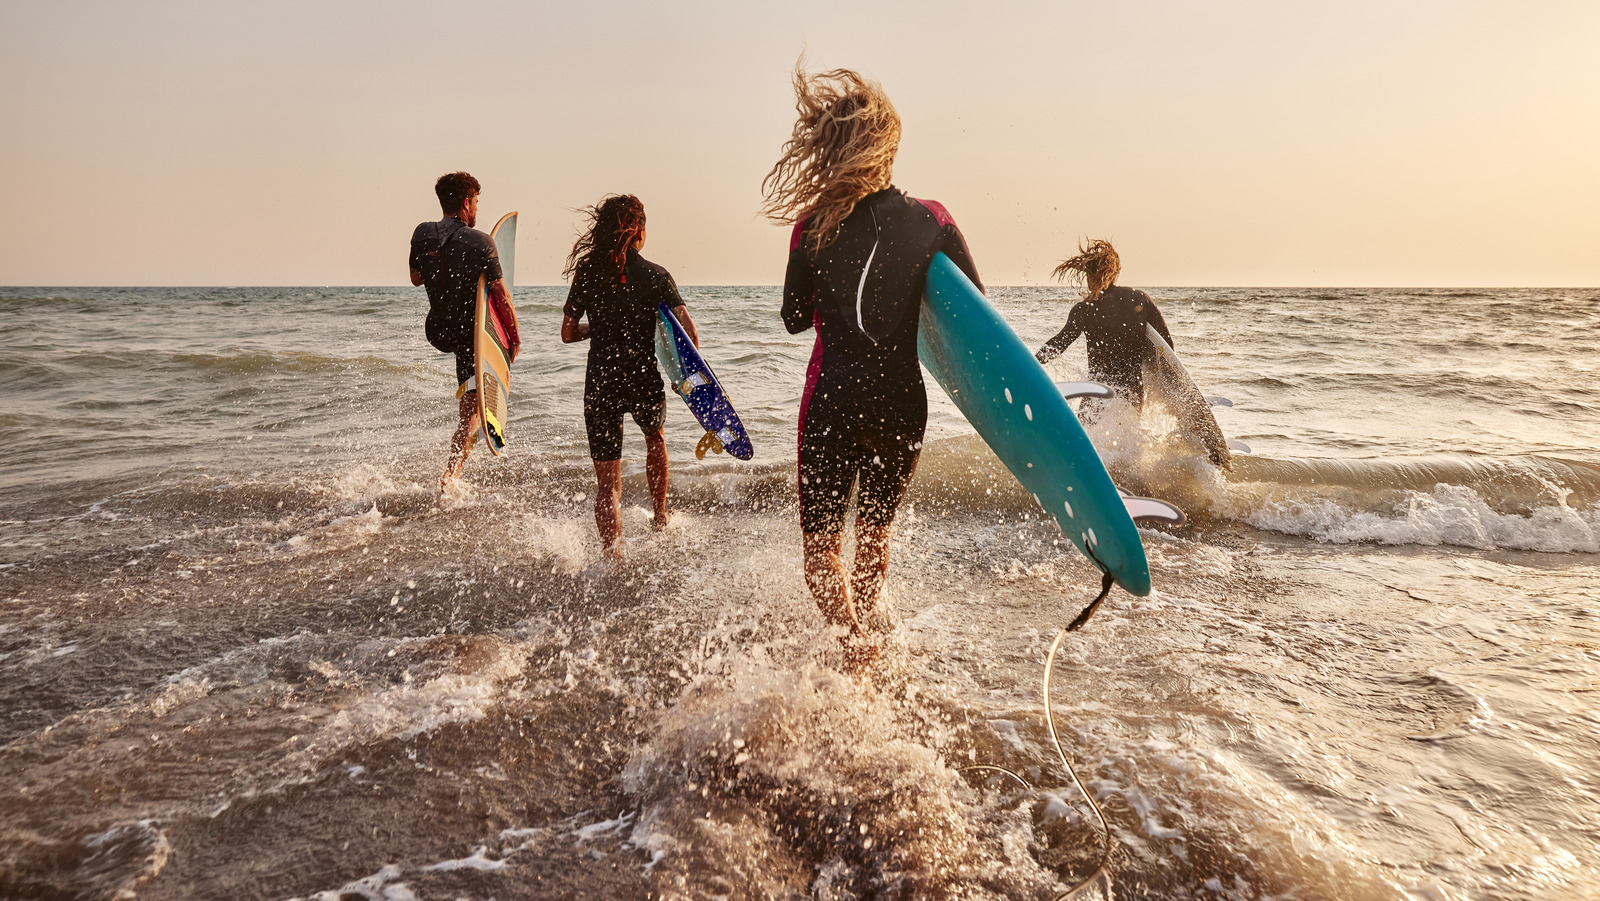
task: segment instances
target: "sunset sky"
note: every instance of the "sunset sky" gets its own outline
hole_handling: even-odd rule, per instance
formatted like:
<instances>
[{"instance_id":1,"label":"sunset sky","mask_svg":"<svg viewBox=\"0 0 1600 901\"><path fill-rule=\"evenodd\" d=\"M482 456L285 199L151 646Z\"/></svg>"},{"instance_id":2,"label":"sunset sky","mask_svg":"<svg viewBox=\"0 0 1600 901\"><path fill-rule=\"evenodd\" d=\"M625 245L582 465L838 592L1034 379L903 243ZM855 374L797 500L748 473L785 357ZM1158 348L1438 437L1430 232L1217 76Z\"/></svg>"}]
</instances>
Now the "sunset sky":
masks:
<instances>
[{"instance_id":1,"label":"sunset sky","mask_svg":"<svg viewBox=\"0 0 1600 901\"><path fill-rule=\"evenodd\" d=\"M1600 286L1600 3L1484 2L786 3L48 2L0 1L0 199L0 285L388 285L405 283L406 242L415 223L440 215L430 187L440 173L463 168L482 180L481 228L509 208L521 211L517 282L556 285L579 218L572 210L610 192L638 193L651 218L647 256L668 267L682 285L780 283L788 234L759 216L760 183L793 124L792 66L803 47L812 68L854 67L883 83L905 121L895 184L952 210L989 284L1038 284L1082 236L1115 240L1129 285Z\"/></svg>"}]
</instances>

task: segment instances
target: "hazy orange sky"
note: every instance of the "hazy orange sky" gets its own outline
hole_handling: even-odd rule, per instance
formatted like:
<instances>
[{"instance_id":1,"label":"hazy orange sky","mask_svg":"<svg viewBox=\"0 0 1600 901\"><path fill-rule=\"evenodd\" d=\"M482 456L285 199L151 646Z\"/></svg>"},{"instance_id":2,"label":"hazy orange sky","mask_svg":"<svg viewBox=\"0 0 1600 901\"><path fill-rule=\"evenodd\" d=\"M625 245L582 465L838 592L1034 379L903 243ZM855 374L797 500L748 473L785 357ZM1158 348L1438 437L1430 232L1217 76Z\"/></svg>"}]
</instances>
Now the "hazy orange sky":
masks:
<instances>
[{"instance_id":1,"label":"hazy orange sky","mask_svg":"<svg viewBox=\"0 0 1600 901\"><path fill-rule=\"evenodd\" d=\"M758 216L760 183L792 126L791 66L803 46L813 68L852 66L883 82L905 121L896 185L945 204L959 221L989 284L1038 284L1083 235L1115 240L1129 285L1600 285L1600 4L1589 2L1223 2L914 4L829 3L660 3L0 2L0 198L0 285L377 285L405 283L406 242L416 222L440 215L430 185L441 172L465 168L483 181L482 228L509 208L521 211L517 282L555 285L582 206L611 191L639 194L651 221L647 253L686 285L781 283L788 234Z\"/></svg>"}]
</instances>

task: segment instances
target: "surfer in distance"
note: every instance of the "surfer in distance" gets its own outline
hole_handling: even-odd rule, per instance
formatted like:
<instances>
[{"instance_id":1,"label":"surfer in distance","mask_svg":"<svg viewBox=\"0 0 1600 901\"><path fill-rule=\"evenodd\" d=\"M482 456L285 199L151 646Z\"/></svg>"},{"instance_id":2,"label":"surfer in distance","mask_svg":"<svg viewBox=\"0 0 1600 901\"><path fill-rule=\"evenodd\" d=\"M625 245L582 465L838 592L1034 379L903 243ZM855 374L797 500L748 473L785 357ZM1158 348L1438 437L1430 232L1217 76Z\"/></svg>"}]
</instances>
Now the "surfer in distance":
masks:
<instances>
[{"instance_id":1,"label":"surfer in distance","mask_svg":"<svg viewBox=\"0 0 1600 901\"><path fill-rule=\"evenodd\" d=\"M927 418L927 398L918 357L917 338L923 284L933 255L943 251L978 285L982 287L962 234L940 203L911 198L890 183L901 134L901 119L880 85L847 68L807 75L802 56L793 77L798 119L779 159L763 181L764 213L776 222L793 223L781 314L791 335L814 327L817 333L799 413L798 486L806 582L828 624L847 629L843 642L846 670L863 673L879 656L876 634L890 630L881 601L888 568L891 525L920 455ZM848 578L841 558L846 507L853 483L858 485L854 573Z\"/></svg>"},{"instance_id":2,"label":"surfer in distance","mask_svg":"<svg viewBox=\"0 0 1600 901\"><path fill-rule=\"evenodd\" d=\"M1172 345L1171 335L1158 307L1146 292L1114 284L1120 272L1120 258L1112 244L1102 239L1079 244L1079 253L1058 265L1051 274L1058 279L1070 278L1085 287L1084 299L1072 306L1065 326L1034 354L1041 364L1050 362L1074 342L1080 334L1086 337L1089 379L1107 385L1137 407L1144 401L1141 368L1151 347L1144 331L1147 323Z\"/></svg>"},{"instance_id":3,"label":"surfer in distance","mask_svg":"<svg viewBox=\"0 0 1600 901\"><path fill-rule=\"evenodd\" d=\"M477 287L480 275L486 280L489 299L495 305L506 328L513 360L520 346L515 317L511 312L495 243L489 235L475 228L481 184L471 174L457 171L439 177L434 187L444 215L440 220L420 223L412 234L409 261L411 285L425 286L430 306L424 325L426 338L438 351L455 354L459 416L440 486L441 493L460 474L480 429L473 338Z\"/></svg>"},{"instance_id":4,"label":"surfer in distance","mask_svg":"<svg viewBox=\"0 0 1600 901\"><path fill-rule=\"evenodd\" d=\"M664 436L665 390L655 354L655 338L658 303L665 302L698 348L698 334L669 271L639 255L646 239L646 215L641 201L633 195L610 195L583 211L589 220L570 252L563 275L571 280L560 331L564 343L589 340L584 396L584 418L597 484L594 512L605 553L612 561L620 560L620 477L624 414L630 415L646 437L646 473L653 504L655 529L664 529L672 517L667 508L668 458Z\"/></svg>"}]
</instances>

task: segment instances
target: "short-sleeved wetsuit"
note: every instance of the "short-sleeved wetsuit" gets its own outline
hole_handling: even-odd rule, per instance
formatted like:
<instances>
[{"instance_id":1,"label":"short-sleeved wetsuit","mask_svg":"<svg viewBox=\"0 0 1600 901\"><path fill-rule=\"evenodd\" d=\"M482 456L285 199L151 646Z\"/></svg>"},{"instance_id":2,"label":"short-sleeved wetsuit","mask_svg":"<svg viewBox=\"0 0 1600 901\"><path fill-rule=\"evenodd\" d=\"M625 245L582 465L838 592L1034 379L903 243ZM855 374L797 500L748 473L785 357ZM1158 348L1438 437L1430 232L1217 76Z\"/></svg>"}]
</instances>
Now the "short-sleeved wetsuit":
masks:
<instances>
[{"instance_id":1,"label":"short-sleeved wetsuit","mask_svg":"<svg viewBox=\"0 0 1600 901\"><path fill-rule=\"evenodd\" d=\"M1081 334L1086 335L1089 378L1126 390L1134 403L1141 403L1143 393L1141 367L1151 349L1145 330L1146 323L1152 326L1171 344L1170 332L1159 310L1149 295L1140 290L1112 285L1091 301L1081 301L1071 308L1066 325L1035 354L1042 364L1062 353Z\"/></svg>"},{"instance_id":2,"label":"short-sleeved wetsuit","mask_svg":"<svg viewBox=\"0 0 1600 901\"><path fill-rule=\"evenodd\" d=\"M468 226L455 217L446 217L436 222L423 222L415 228L411 242L409 268L422 274L430 305L425 324L425 333L430 343L442 352L455 353L458 384L471 390L467 384L475 375L473 336L477 286L480 275L491 283L503 278L495 243L488 234Z\"/></svg>"},{"instance_id":3,"label":"short-sleeved wetsuit","mask_svg":"<svg viewBox=\"0 0 1600 901\"><path fill-rule=\"evenodd\" d=\"M629 250L620 278L603 260L576 275L564 308L564 314L575 319L589 316L589 345L584 396L584 414L592 460L613 461L621 458L623 415L629 413L647 436L660 432L664 425L665 389L654 351L658 304L665 301L671 310L685 306L672 277L663 267L643 259L636 250Z\"/></svg>"},{"instance_id":4,"label":"short-sleeved wetsuit","mask_svg":"<svg viewBox=\"0 0 1600 901\"><path fill-rule=\"evenodd\" d=\"M891 186L863 198L840 226L837 236L817 253L809 248L807 221L798 222L793 232L781 313L790 334L815 326L817 334L800 409L798 467L802 530L808 534L837 534L842 531L850 487L859 478L858 516L870 526L890 526L919 456L927 420L927 399L916 349L920 305L929 264L936 253L943 252L982 288L961 231L939 203L914 199Z\"/></svg>"}]
</instances>

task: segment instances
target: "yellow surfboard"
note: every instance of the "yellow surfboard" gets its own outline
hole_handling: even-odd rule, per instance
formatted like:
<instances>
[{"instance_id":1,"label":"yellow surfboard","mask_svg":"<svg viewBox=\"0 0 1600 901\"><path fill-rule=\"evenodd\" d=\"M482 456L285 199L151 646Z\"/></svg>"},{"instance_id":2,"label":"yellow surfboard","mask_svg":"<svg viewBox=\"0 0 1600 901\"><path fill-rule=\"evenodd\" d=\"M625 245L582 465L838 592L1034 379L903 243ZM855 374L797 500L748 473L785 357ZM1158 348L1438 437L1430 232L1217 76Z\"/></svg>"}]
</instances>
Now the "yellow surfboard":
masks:
<instances>
[{"instance_id":1,"label":"yellow surfboard","mask_svg":"<svg viewBox=\"0 0 1600 901\"><path fill-rule=\"evenodd\" d=\"M489 301L486 279L480 275L476 297L474 336L475 371L480 419L487 444L493 454L498 455L506 448L508 416L511 354L508 328ZM517 213L513 211L501 217L489 235L495 241L512 319L510 329L516 327L513 281Z\"/></svg>"}]
</instances>

